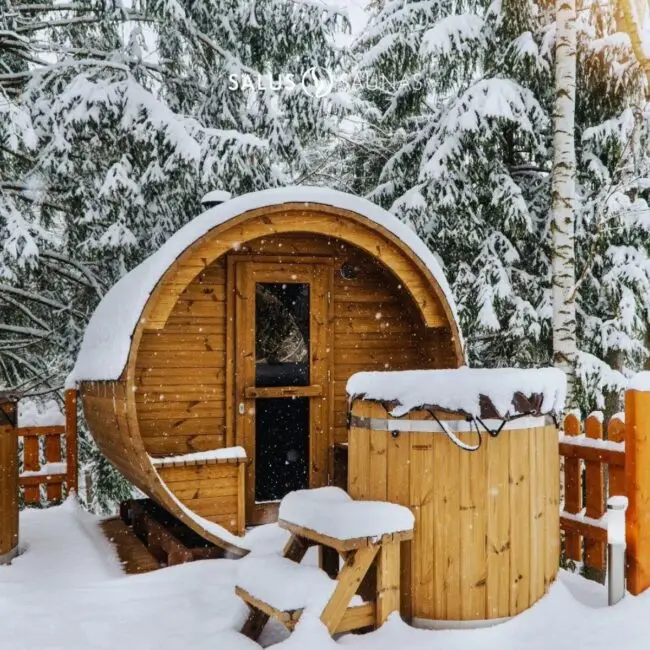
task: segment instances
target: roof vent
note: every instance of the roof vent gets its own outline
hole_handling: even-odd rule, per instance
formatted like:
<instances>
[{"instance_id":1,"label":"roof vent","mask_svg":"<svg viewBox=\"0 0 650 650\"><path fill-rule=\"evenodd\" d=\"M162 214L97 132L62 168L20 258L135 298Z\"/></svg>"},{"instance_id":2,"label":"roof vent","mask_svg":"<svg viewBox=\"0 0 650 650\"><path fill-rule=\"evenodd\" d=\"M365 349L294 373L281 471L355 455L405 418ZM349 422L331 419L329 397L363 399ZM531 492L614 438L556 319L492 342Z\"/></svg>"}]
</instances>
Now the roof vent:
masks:
<instances>
[{"instance_id":1,"label":"roof vent","mask_svg":"<svg viewBox=\"0 0 650 650\"><path fill-rule=\"evenodd\" d=\"M205 195L201 200L202 206L207 209L212 208L225 202L230 200L232 197L231 193L223 190L213 190Z\"/></svg>"}]
</instances>

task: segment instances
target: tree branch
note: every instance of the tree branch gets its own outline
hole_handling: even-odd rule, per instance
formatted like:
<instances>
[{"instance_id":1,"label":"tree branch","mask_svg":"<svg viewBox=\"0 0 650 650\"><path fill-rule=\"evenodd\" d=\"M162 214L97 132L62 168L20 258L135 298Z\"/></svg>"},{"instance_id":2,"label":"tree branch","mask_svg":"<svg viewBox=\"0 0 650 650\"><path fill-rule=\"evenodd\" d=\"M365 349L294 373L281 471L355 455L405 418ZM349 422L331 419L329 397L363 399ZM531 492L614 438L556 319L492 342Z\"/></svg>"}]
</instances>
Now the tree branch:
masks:
<instances>
[{"instance_id":1,"label":"tree branch","mask_svg":"<svg viewBox=\"0 0 650 650\"><path fill-rule=\"evenodd\" d=\"M48 336L52 332L47 330L24 327L19 326L15 326L5 323L0 323L0 331L12 332L13 333L25 334L34 336L43 337Z\"/></svg>"},{"instance_id":2,"label":"tree branch","mask_svg":"<svg viewBox=\"0 0 650 650\"><path fill-rule=\"evenodd\" d=\"M100 298L104 297L105 291L104 287L100 285L94 275L90 272L86 266L63 255L49 251L43 251L40 256L55 260L71 266L75 268L87 278L92 287Z\"/></svg>"},{"instance_id":3,"label":"tree branch","mask_svg":"<svg viewBox=\"0 0 650 650\"><path fill-rule=\"evenodd\" d=\"M18 289L14 287L11 287L5 284L0 284L0 293L9 293L15 296L20 296L21 298L25 298L34 302L39 302L43 305L46 305L55 309L59 309L63 310L67 309L65 305L61 303L31 291L26 291L23 289Z\"/></svg>"},{"instance_id":4,"label":"tree branch","mask_svg":"<svg viewBox=\"0 0 650 650\"><path fill-rule=\"evenodd\" d=\"M13 306L20 311L31 321L45 330L49 329L49 325L44 321L33 313L33 312L24 305L18 302L14 299L7 296L2 296L0 299L1 300Z\"/></svg>"}]
</instances>

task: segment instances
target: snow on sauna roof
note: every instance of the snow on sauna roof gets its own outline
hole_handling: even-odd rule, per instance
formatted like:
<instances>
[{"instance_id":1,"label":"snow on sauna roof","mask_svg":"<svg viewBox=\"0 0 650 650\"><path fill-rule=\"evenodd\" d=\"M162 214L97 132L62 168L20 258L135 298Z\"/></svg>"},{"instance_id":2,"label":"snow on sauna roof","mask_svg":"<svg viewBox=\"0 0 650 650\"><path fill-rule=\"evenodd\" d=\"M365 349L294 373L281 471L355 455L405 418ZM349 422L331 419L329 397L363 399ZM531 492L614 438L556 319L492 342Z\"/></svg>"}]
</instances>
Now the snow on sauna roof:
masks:
<instances>
[{"instance_id":1,"label":"snow on sauna roof","mask_svg":"<svg viewBox=\"0 0 650 650\"><path fill-rule=\"evenodd\" d=\"M413 251L434 277L443 292L457 323L457 312L451 291L440 265L430 250L410 228L384 209L362 198L334 190L318 187L286 187L247 194L233 199L206 211L187 224L171 237L161 248L117 282L98 305L86 329L76 364L66 383L69 386L84 380L115 380L120 376L127 362L132 336L151 293L171 264L189 247L212 229L249 210L285 203L310 203L327 205L351 211L367 218L396 236Z\"/></svg>"},{"instance_id":2,"label":"snow on sauna roof","mask_svg":"<svg viewBox=\"0 0 650 650\"><path fill-rule=\"evenodd\" d=\"M559 414L563 412L566 393L566 378L563 372L555 368L535 369L472 369L464 367L451 370L425 370L382 372L360 372L349 378L346 391L350 397L386 402L392 416L399 417L422 407L458 413L471 417L508 419L524 415Z\"/></svg>"}]
</instances>

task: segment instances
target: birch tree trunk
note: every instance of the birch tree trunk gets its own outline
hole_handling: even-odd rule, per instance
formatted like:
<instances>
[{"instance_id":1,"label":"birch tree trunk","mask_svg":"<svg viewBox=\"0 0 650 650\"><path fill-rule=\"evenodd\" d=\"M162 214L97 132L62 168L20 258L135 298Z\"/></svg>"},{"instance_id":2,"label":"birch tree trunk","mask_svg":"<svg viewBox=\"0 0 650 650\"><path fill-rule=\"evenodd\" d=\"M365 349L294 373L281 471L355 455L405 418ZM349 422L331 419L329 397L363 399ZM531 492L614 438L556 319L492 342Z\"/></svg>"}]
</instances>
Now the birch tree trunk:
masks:
<instances>
[{"instance_id":1,"label":"birch tree trunk","mask_svg":"<svg viewBox=\"0 0 650 650\"><path fill-rule=\"evenodd\" d=\"M555 60L556 94L555 99L553 133L554 156L552 182L552 257L553 345L554 365L566 373L568 384L568 398L570 403L574 394L577 353L576 315L575 298L572 291L575 284L575 195L576 173L575 138L576 56L576 9L575 0L556 0L556 41Z\"/></svg>"}]
</instances>

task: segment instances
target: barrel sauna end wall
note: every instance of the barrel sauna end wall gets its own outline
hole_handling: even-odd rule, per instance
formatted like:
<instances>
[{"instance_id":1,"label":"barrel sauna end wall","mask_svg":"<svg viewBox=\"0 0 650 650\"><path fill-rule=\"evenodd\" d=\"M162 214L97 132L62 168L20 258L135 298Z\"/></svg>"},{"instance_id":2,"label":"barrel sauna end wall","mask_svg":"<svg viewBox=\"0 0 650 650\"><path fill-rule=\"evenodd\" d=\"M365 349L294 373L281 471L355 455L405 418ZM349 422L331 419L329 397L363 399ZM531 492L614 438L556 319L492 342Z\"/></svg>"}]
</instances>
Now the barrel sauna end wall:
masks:
<instances>
[{"instance_id":1,"label":"barrel sauna end wall","mask_svg":"<svg viewBox=\"0 0 650 650\"><path fill-rule=\"evenodd\" d=\"M279 500L291 490L325 486L334 479L334 449L348 442L346 384L350 376L362 370L459 367L465 359L452 295L436 257L412 231L387 211L363 199L323 188L289 187L242 195L201 214L175 233L163 246L114 285L99 304L88 325L70 382L79 386L86 422L102 453L138 488L210 541L234 553L244 554L243 527L276 520ZM212 454L242 448L245 459L216 467Z\"/></svg>"},{"instance_id":2,"label":"barrel sauna end wall","mask_svg":"<svg viewBox=\"0 0 650 650\"><path fill-rule=\"evenodd\" d=\"M19 528L18 485L18 440L15 429L17 413L16 400L0 393L0 565L9 563L18 553Z\"/></svg>"},{"instance_id":3,"label":"barrel sauna end wall","mask_svg":"<svg viewBox=\"0 0 650 650\"><path fill-rule=\"evenodd\" d=\"M428 627L478 626L498 622L524 612L543 596L556 577L559 566L559 438L552 416L563 409L565 377L555 371L511 371L511 377L500 371L477 371L465 369L395 373L363 373L353 376L347 386L351 398L348 471L348 491L353 498L395 502L412 508L416 521L414 540L403 551L402 580L402 612L416 624ZM501 395L491 399L496 386ZM509 390L510 400L500 398Z\"/></svg>"}]
</instances>

